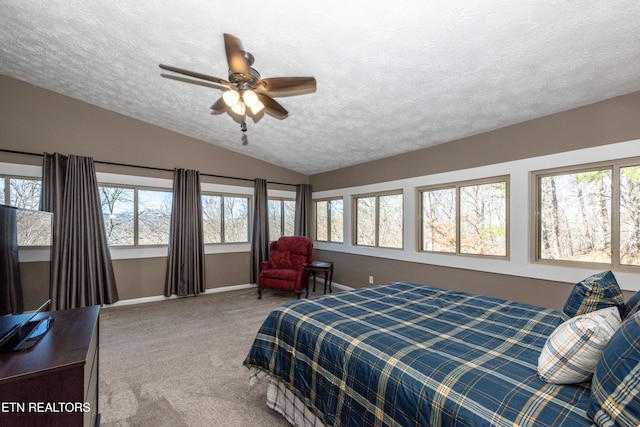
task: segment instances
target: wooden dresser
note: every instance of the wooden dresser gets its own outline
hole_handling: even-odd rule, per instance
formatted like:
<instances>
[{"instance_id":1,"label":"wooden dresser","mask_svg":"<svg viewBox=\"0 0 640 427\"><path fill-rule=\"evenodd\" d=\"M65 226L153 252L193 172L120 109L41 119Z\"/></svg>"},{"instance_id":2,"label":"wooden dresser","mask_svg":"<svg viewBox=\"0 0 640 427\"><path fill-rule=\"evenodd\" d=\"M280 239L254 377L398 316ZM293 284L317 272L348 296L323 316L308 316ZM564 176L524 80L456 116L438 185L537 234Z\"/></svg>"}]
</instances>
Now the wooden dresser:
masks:
<instances>
[{"instance_id":1,"label":"wooden dresser","mask_svg":"<svg viewBox=\"0 0 640 427\"><path fill-rule=\"evenodd\" d=\"M98 395L99 336L99 305L77 309L40 313L35 319L49 316L53 318L53 326L33 349L22 352L17 352L0 355L0 426L99 426Z\"/></svg>"}]
</instances>

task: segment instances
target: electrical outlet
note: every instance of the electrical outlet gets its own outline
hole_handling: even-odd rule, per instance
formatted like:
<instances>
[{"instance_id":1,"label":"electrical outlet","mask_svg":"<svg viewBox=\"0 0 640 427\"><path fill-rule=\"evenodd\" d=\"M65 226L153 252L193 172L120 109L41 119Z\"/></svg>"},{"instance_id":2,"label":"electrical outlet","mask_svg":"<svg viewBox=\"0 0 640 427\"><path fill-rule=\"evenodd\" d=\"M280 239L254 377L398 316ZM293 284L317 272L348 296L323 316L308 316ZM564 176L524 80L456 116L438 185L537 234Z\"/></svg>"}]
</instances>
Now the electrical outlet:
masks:
<instances>
[{"instance_id":1,"label":"electrical outlet","mask_svg":"<svg viewBox=\"0 0 640 427\"><path fill-rule=\"evenodd\" d=\"M369 284L373 285L374 284L374 280L373 276L369 276Z\"/></svg>"}]
</instances>

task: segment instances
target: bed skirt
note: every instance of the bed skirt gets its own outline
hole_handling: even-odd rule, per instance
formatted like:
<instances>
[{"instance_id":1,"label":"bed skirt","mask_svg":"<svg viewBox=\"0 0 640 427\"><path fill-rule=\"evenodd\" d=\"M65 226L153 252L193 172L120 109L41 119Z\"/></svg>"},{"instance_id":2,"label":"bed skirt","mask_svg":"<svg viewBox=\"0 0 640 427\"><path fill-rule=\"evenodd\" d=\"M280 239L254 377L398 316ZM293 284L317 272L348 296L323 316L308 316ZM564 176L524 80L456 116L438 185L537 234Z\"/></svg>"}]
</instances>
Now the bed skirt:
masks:
<instances>
[{"instance_id":1,"label":"bed skirt","mask_svg":"<svg viewBox=\"0 0 640 427\"><path fill-rule=\"evenodd\" d=\"M277 379L270 376L268 378L267 401L267 406L284 416L289 423L297 427L324 427L324 423L311 411L304 404L299 398L295 396L293 392L287 388L285 384Z\"/></svg>"}]
</instances>

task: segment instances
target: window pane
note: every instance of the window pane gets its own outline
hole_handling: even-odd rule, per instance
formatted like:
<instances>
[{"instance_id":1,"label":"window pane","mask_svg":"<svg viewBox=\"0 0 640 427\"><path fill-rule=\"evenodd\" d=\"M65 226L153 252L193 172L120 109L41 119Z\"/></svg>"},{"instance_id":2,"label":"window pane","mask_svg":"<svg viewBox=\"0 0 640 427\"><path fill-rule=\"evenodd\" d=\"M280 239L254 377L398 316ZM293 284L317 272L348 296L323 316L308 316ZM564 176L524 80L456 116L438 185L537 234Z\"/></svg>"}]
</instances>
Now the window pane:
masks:
<instances>
[{"instance_id":1,"label":"window pane","mask_svg":"<svg viewBox=\"0 0 640 427\"><path fill-rule=\"evenodd\" d=\"M229 243L248 242L249 204L249 199L241 197L224 197L224 242Z\"/></svg>"},{"instance_id":2,"label":"window pane","mask_svg":"<svg viewBox=\"0 0 640 427\"><path fill-rule=\"evenodd\" d=\"M20 210L16 212L17 240L19 246L50 246L52 238L52 215L47 213L33 210Z\"/></svg>"},{"instance_id":3,"label":"window pane","mask_svg":"<svg viewBox=\"0 0 640 427\"><path fill-rule=\"evenodd\" d=\"M282 200L268 200L268 207L269 229L269 237L270 241L276 240L282 236Z\"/></svg>"},{"instance_id":4,"label":"window pane","mask_svg":"<svg viewBox=\"0 0 640 427\"><path fill-rule=\"evenodd\" d=\"M328 201L318 201L315 203L316 207L316 240L321 241L328 241L328 228L327 230L328 223L328 219L327 215L328 211Z\"/></svg>"},{"instance_id":5,"label":"window pane","mask_svg":"<svg viewBox=\"0 0 640 427\"><path fill-rule=\"evenodd\" d=\"M138 230L139 234L138 243L141 245L164 245L168 244L172 199L172 193L168 191L138 190Z\"/></svg>"},{"instance_id":6,"label":"window pane","mask_svg":"<svg viewBox=\"0 0 640 427\"><path fill-rule=\"evenodd\" d=\"M540 205L539 240L539 255L541 259L549 259L607 263L611 261L610 211L611 207L611 169L544 177L539 178L538 186Z\"/></svg>"},{"instance_id":7,"label":"window pane","mask_svg":"<svg viewBox=\"0 0 640 427\"><path fill-rule=\"evenodd\" d=\"M284 200L284 235L291 236L295 234L295 201L289 200Z\"/></svg>"},{"instance_id":8,"label":"window pane","mask_svg":"<svg viewBox=\"0 0 640 427\"><path fill-rule=\"evenodd\" d=\"M506 182L485 184L460 187L460 253L500 256L506 256Z\"/></svg>"},{"instance_id":9,"label":"window pane","mask_svg":"<svg viewBox=\"0 0 640 427\"><path fill-rule=\"evenodd\" d=\"M222 243L222 212L221 208L222 204L222 196L210 195L203 195L202 198L203 220L203 225L204 243Z\"/></svg>"},{"instance_id":10,"label":"window pane","mask_svg":"<svg viewBox=\"0 0 640 427\"><path fill-rule=\"evenodd\" d=\"M427 251L434 251L456 253L456 188L422 191L422 250Z\"/></svg>"},{"instance_id":11,"label":"window pane","mask_svg":"<svg viewBox=\"0 0 640 427\"><path fill-rule=\"evenodd\" d=\"M375 246L376 242L375 238L376 216L376 197L368 197L364 198L356 198L356 213L357 217L356 232L356 244L359 245Z\"/></svg>"},{"instance_id":12,"label":"window pane","mask_svg":"<svg viewBox=\"0 0 640 427\"><path fill-rule=\"evenodd\" d=\"M104 224L109 245L111 246L134 245L134 189L130 188L106 187L99 187Z\"/></svg>"},{"instance_id":13,"label":"window pane","mask_svg":"<svg viewBox=\"0 0 640 427\"><path fill-rule=\"evenodd\" d=\"M402 248L403 238L403 195L396 195L380 196L379 201L379 247Z\"/></svg>"},{"instance_id":14,"label":"window pane","mask_svg":"<svg viewBox=\"0 0 640 427\"><path fill-rule=\"evenodd\" d=\"M36 179L10 178L9 183L9 204L13 206L34 210L39 210L41 188L41 181Z\"/></svg>"},{"instance_id":15,"label":"window pane","mask_svg":"<svg viewBox=\"0 0 640 427\"><path fill-rule=\"evenodd\" d=\"M332 200L329 204L329 211L331 222L331 229L330 240L333 242L343 242L343 200Z\"/></svg>"},{"instance_id":16,"label":"window pane","mask_svg":"<svg viewBox=\"0 0 640 427\"><path fill-rule=\"evenodd\" d=\"M620 263L630 265L640 265L640 166L634 166L632 167L625 167L620 169Z\"/></svg>"},{"instance_id":17,"label":"window pane","mask_svg":"<svg viewBox=\"0 0 640 427\"><path fill-rule=\"evenodd\" d=\"M6 200L5 185L5 177L1 176L0 177L0 203L5 204L6 204Z\"/></svg>"}]
</instances>

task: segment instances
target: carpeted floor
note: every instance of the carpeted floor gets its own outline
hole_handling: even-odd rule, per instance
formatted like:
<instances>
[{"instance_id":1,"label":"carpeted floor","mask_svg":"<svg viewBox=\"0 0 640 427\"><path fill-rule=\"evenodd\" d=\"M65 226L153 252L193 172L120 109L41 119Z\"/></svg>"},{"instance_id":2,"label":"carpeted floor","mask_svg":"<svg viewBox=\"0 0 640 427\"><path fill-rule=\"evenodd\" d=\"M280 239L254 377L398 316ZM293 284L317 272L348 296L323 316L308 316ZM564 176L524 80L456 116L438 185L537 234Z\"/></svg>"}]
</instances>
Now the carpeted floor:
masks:
<instances>
[{"instance_id":1,"label":"carpeted floor","mask_svg":"<svg viewBox=\"0 0 640 427\"><path fill-rule=\"evenodd\" d=\"M265 290L262 300L258 300L255 288L141 304L101 309L100 335L99 410L101 414L101 427L150 426L156 427L243 426L289 426L283 417L266 407L266 381L262 381L253 387L249 387L249 372L242 363L262 322L273 308L296 297L293 293Z\"/></svg>"}]
</instances>

